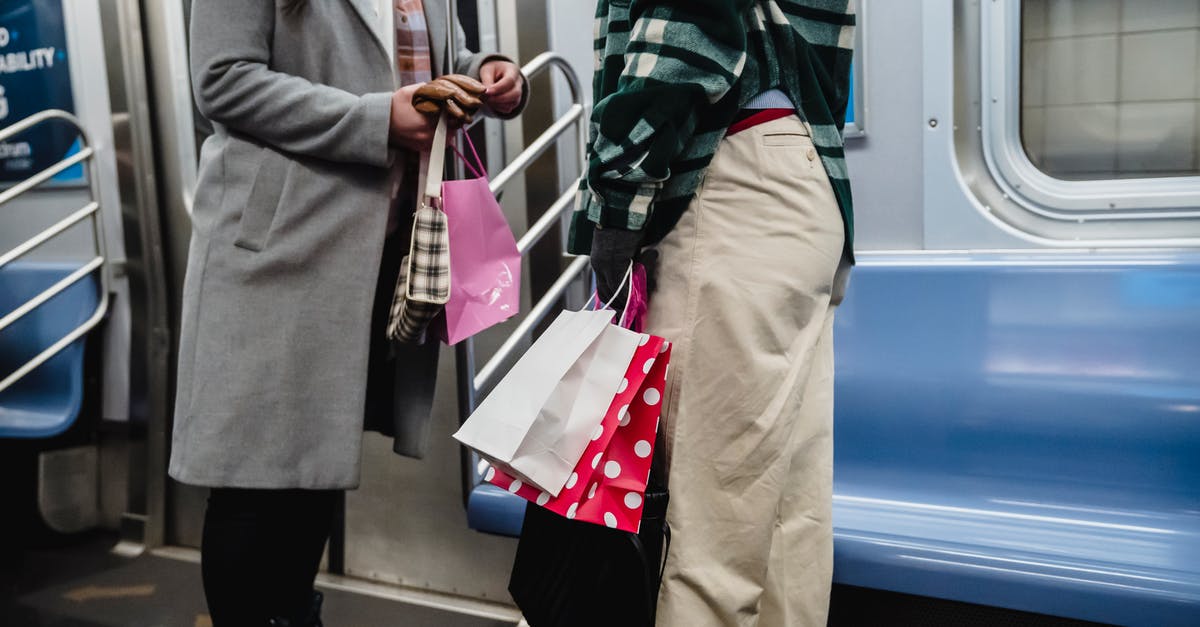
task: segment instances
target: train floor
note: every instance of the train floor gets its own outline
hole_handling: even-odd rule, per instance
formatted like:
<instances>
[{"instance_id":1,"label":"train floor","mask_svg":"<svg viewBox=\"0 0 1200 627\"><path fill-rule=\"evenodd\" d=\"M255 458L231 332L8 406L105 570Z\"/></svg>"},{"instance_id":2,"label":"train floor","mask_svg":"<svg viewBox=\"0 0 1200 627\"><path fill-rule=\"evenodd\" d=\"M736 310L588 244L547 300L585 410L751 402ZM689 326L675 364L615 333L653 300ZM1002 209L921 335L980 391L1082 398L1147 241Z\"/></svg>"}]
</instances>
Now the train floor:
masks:
<instances>
[{"instance_id":1,"label":"train floor","mask_svg":"<svg viewBox=\"0 0 1200 627\"><path fill-rule=\"evenodd\" d=\"M117 539L112 534L97 533L49 548L0 549L0 627L210 627L194 552L179 551L124 557L113 551ZM901 594L840 586L834 586L829 627L1106 627L1097 624ZM397 601L399 588L356 581L355 590L369 588L382 593L368 594L352 591L335 579L323 577L319 586L325 594L324 620L331 627L513 627L516 612L498 607L492 615L511 614L513 619L486 618L438 609L434 605Z\"/></svg>"},{"instance_id":2,"label":"train floor","mask_svg":"<svg viewBox=\"0 0 1200 627\"><path fill-rule=\"evenodd\" d=\"M8 550L0 559L0 626L9 627L211 627L203 597L199 565L193 561L149 553L130 558L114 554L115 536L98 533L67 545L50 548ZM319 585L325 595L324 620L331 627L512 627L516 622L477 617Z\"/></svg>"}]
</instances>

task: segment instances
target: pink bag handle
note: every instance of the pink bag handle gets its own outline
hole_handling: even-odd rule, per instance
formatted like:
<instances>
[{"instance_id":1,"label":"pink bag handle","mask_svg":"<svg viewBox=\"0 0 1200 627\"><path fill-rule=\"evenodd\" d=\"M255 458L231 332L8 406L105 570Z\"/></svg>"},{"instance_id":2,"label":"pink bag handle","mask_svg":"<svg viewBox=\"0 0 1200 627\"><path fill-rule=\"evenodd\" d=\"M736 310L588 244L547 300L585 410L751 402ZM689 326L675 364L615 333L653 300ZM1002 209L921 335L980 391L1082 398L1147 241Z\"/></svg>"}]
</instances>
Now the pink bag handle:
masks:
<instances>
[{"instance_id":1,"label":"pink bag handle","mask_svg":"<svg viewBox=\"0 0 1200 627\"><path fill-rule=\"evenodd\" d=\"M474 157L474 162L468 159L456 146L452 146L453 151L468 168L478 178L486 178L486 170L480 157L468 132L465 132L461 134L465 139Z\"/></svg>"},{"instance_id":2,"label":"pink bag handle","mask_svg":"<svg viewBox=\"0 0 1200 627\"><path fill-rule=\"evenodd\" d=\"M626 328L626 317L629 311L629 307L632 301L633 284L632 277L635 263L631 261L630 265L622 281L609 301L605 303L600 303L598 291L594 291L591 298L593 307L599 305L598 310L605 310L610 309L617 298L622 288L628 287L626 303L619 321L617 325Z\"/></svg>"}]
</instances>

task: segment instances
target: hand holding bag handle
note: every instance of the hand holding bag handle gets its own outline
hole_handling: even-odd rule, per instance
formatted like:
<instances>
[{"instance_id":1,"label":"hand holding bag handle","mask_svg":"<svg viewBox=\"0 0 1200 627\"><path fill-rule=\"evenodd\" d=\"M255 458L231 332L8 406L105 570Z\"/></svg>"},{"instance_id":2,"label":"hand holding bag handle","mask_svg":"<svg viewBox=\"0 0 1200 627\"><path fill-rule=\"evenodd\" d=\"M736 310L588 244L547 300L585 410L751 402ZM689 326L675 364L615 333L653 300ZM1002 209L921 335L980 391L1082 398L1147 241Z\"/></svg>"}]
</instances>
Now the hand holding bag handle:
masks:
<instances>
[{"instance_id":1,"label":"hand holding bag handle","mask_svg":"<svg viewBox=\"0 0 1200 627\"><path fill-rule=\"evenodd\" d=\"M446 344L453 345L511 318L521 310L520 294L522 259L517 243L503 211L491 189L484 166L471 140L469 132L462 135L463 151L453 148L470 173L460 179L441 183L442 209L446 214L449 226L452 266L452 286L450 300L445 304L444 315L436 320L432 329Z\"/></svg>"},{"instance_id":2,"label":"hand holding bag handle","mask_svg":"<svg viewBox=\"0 0 1200 627\"><path fill-rule=\"evenodd\" d=\"M598 290L594 290L591 299L593 305L599 305L598 310L605 310L612 309L612 305L617 299L624 288L629 284L631 289L626 291L627 298L625 306L621 311L621 317L618 322L618 327L627 328L626 319L632 299L633 292L631 283L634 270L634 263L632 260L623 278L614 291L613 295L607 302L600 304L599 299Z\"/></svg>"}]
</instances>

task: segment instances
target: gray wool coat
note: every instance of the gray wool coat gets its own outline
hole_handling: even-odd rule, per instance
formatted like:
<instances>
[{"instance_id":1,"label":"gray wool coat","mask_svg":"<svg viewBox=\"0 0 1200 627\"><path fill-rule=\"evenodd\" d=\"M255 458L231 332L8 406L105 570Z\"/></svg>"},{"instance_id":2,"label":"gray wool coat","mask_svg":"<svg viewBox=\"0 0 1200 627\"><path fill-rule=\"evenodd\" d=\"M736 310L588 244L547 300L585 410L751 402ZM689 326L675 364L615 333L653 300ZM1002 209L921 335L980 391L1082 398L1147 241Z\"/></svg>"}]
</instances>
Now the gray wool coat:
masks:
<instances>
[{"instance_id":1,"label":"gray wool coat","mask_svg":"<svg viewBox=\"0 0 1200 627\"><path fill-rule=\"evenodd\" d=\"M387 144L394 71L375 25L375 0L309 0L300 11L277 9L275 0L194 0L191 25L191 65L194 94L200 111L213 122L215 132L202 146L183 299L174 431L170 475L181 482L208 487L343 489L358 485L372 309L391 201L391 166L400 155ZM417 441L397 447L419 455L433 392L434 348L403 356L417 381L404 392L402 402L420 409L402 429ZM447 23L443 2L425 2L435 69L444 73ZM487 57L467 52L460 38L455 71L476 76Z\"/></svg>"}]
</instances>

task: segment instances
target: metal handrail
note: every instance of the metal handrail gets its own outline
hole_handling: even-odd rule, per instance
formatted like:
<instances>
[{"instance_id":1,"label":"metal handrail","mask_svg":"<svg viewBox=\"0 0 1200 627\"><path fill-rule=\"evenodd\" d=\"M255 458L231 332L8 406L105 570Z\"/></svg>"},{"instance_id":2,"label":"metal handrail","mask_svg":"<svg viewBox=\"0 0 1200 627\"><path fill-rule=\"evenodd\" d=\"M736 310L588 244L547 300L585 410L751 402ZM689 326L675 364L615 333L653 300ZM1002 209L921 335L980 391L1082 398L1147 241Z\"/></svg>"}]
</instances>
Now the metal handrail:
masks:
<instances>
[{"instance_id":1,"label":"metal handrail","mask_svg":"<svg viewBox=\"0 0 1200 627\"><path fill-rule=\"evenodd\" d=\"M493 386L506 368L514 360L523 341L548 316L570 287L589 266L588 257L575 257L563 272L484 366L476 373L474 341L470 337L458 345L456 350L458 401L460 423L465 421L475 410L479 395ZM519 174L523 172L573 126L577 134L577 164L581 173L585 165L586 136L585 111L578 77L566 59L548 51L536 57L521 69L527 80L553 68L559 69L567 81L572 99L570 108L499 173L490 183L491 191L497 195ZM572 209L578 178L527 231L518 243L518 249L523 257L557 225L561 225L563 217ZM463 497L465 502L477 481L476 456L472 453L463 453Z\"/></svg>"},{"instance_id":2,"label":"metal handrail","mask_svg":"<svg viewBox=\"0 0 1200 627\"><path fill-rule=\"evenodd\" d=\"M95 156L96 152L79 120L69 112L58 110L46 110L28 117L0 131L0 143L43 123L53 121L65 122L73 126L80 138L80 150L0 193L0 207L51 179L58 174L77 164L87 162L89 192L92 199L88 204L8 251L0 255L0 269L29 253L90 217L96 256L72 273L24 303L0 319L0 332L94 272L100 273L100 299L94 311L85 321L0 381L0 393L10 387L97 326L107 313L109 302L108 275L104 268L107 255L100 206L97 200L99 175Z\"/></svg>"}]
</instances>

